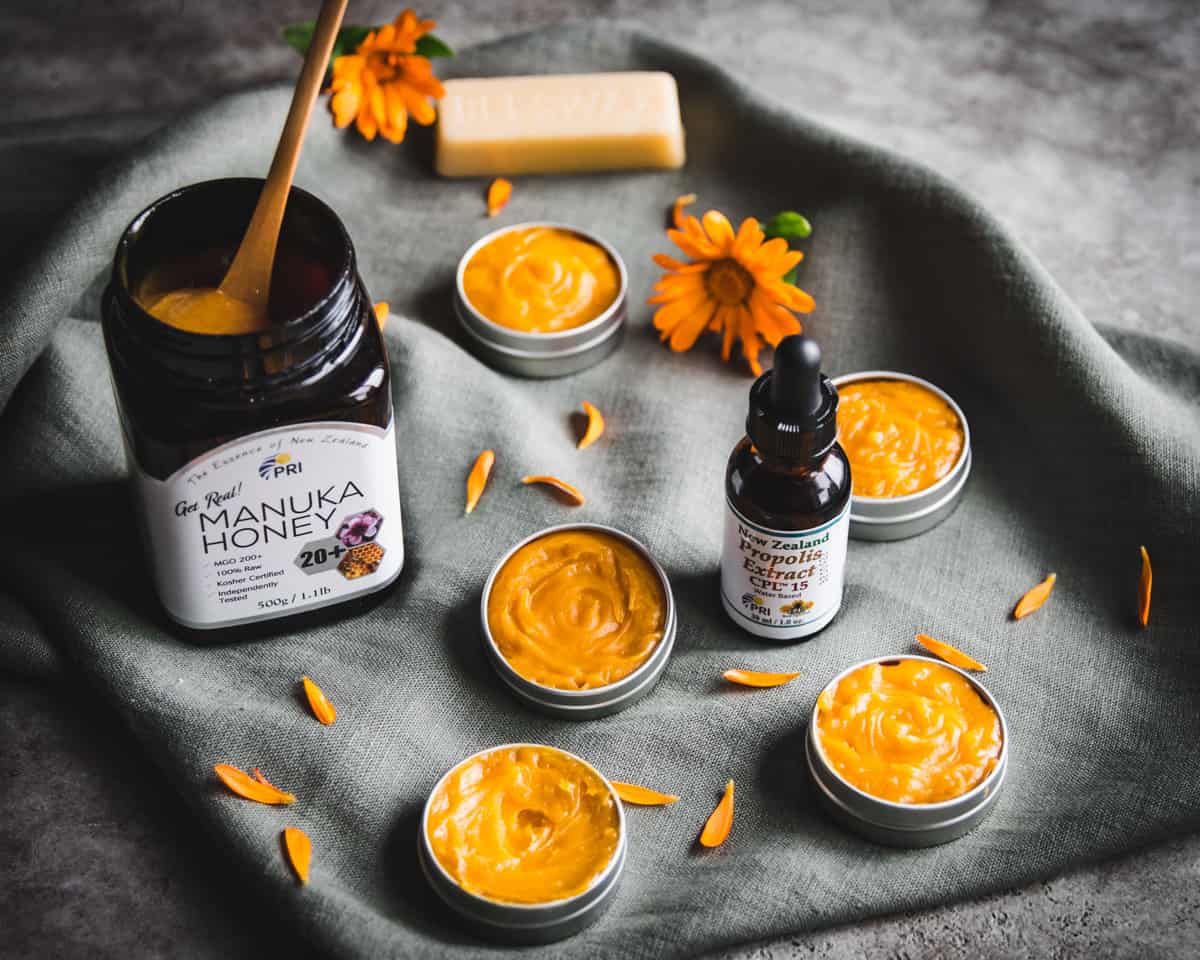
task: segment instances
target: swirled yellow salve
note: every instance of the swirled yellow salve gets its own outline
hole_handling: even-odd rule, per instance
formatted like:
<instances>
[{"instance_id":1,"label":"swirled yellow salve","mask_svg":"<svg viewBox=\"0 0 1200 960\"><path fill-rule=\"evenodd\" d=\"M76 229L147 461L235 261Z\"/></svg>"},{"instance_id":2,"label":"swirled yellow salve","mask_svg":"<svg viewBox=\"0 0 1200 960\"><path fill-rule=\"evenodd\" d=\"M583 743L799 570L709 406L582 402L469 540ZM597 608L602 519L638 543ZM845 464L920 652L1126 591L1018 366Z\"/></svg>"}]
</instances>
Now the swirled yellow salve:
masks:
<instances>
[{"instance_id":1,"label":"swirled yellow salve","mask_svg":"<svg viewBox=\"0 0 1200 960\"><path fill-rule=\"evenodd\" d=\"M594 689L619 681L644 664L662 640L667 617L667 602L662 584L647 558L626 542L605 532L580 529L554 532L538 538L520 548L504 563L490 590L487 607L488 625L493 639L505 659L520 676L545 686L568 690Z\"/></svg>"},{"instance_id":2,"label":"swirled yellow salve","mask_svg":"<svg viewBox=\"0 0 1200 960\"><path fill-rule=\"evenodd\" d=\"M503 232L480 248L469 260L463 273L463 286L468 301L489 320L501 326L522 332L551 333L581 326L600 316L614 303L620 292L620 276L616 264L604 248L577 233L553 227L531 227Z\"/></svg>"},{"instance_id":3,"label":"swirled yellow salve","mask_svg":"<svg viewBox=\"0 0 1200 960\"><path fill-rule=\"evenodd\" d=\"M426 828L430 845L439 863L464 890L495 901L518 903L547 903L583 893L611 861L619 844L620 820L611 791L596 771L561 751L542 746L501 747L463 762L448 775L432 797Z\"/></svg>"},{"instance_id":4,"label":"swirled yellow salve","mask_svg":"<svg viewBox=\"0 0 1200 960\"><path fill-rule=\"evenodd\" d=\"M932 803L958 797L981 783L996 766L1003 743L999 716L965 677L942 665L916 659L902 659L894 662L866 664L827 687L818 698L817 736L824 755L835 771L852 786L881 799L906 804Z\"/></svg>"},{"instance_id":5,"label":"swirled yellow salve","mask_svg":"<svg viewBox=\"0 0 1200 960\"><path fill-rule=\"evenodd\" d=\"M949 473L961 454L965 443L964 431L954 410L944 399L922 385L907 380L858 380L838 387L838 438L850 461L854 495L881 498L904 496L928 488Z\"/></svg>"}]
</instances>

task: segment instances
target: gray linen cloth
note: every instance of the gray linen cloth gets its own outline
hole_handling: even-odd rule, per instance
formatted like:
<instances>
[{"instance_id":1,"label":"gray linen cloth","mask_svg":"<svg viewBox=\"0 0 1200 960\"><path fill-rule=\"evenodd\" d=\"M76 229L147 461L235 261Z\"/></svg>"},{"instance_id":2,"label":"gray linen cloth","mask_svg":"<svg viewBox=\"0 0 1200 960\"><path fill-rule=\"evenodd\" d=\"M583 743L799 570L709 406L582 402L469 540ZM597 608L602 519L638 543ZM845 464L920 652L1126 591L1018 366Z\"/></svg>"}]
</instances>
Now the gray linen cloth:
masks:
<instances>
[{"instance_id":1,"label":"gray linen cloth","mask_svg":"<svg viewBox=\"0 0 1200 960\"><path fill-rule=\"evenodd\" d=\"M0 304L4 653L6 669L49 669L61 656L115 706L161 774L227 850L231 868L256 874L285 921L339 955L493 955L442 911L420 877L414 856L419 808L438 775L467 754L505 741L536 740L581 753L610 776L683 794L674 807L629 810L630 856L616 904L598 924L545 956L677 956L1005 888L1196 824L1200 686L1200 361L1169 344L1126 335L1105 340L1014 238L972 200L929 171L807 121L698 58L639 33L598 25L560 27L465 52L444 71L475 75L662 68L679 80L690 154L685 170L520 180L500 223L549 217L599 231L621 250L630 268L631 331L619 353L582 375L551 382L520 381L489 370L467 352L451 315L450 285L459 254L486 230L481 183L434 179L427 131L398 148L338 133L318 113L296 179L339 211L355 241L368 290L394 307L388 326L409 563L397 589L372 613L330 626L221 647L189 646L162 626L135 531L96 305L118 233L139 208L181 183L265 172L290 93L279 88L225 99L158 136L91 190ZM933 532L901 543L851 543L844 610L828 630L804 646L764 646L732 626L719 607L717 577L725 457L742 433L749 376L719 362L713 342L679 356L657 344L643 303L657 274L649 254L672 249L662 233L666 206L684 191L735 219L798 208L816 224L799 280L819 304L807 327L822 341L831 374L878 367L912 372L941 384L964 405L974 433L975 469L960 510ZM993 816L972 835L939 849L900 851L873 846L832 826L818 809L801 757L806 718L824 681L853 661L911 649L916 630L960 643L992 666L985 680L1006 711L1012 733L1009 781ZM574 519L611 522L645 541L670 573L681 612L677 650L653 695L619 716L581 724L542 718L512 699L485 661L477 622L480 584L508 545L545 525ZM292 808L268 808L228 795L212 776L214 762L258 767L301 798ZM701 853L695 838L728 777L739 783L736 823L724 847ZM280 854L279 829L290 822L307 830L316 845L313 883L299 889ZM729 689L718 677L728 666L804 671L797 683L770 692ZM463 481L476 452L494 447L498 465L478 512L462 516ZM609 434L586 453L575 451L569 415L586 398L606 413ZM301 673L317 677L341 714L332 728L316 725L294 694ZM590 498L577 510L518 483L521 475L544 471L575 481ZM1156 559L1155 605L1147 632L1133 622L1140 542ZM1051 570L1060 575L1052 600L1020 624L1008 619L1017 596Z\"/></svg>"}]
</instances>

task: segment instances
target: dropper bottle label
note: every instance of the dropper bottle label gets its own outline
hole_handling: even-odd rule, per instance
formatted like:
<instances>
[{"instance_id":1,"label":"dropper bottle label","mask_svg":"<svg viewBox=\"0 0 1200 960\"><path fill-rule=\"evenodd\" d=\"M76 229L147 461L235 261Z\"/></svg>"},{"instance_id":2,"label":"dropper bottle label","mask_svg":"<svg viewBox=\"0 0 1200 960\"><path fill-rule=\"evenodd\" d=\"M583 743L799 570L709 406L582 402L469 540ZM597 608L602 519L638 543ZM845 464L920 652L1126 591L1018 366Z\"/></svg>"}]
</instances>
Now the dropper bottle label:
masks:
<instances>
[{"instance_id":1,"label":"dropper bottle label","mask_svg":"<svg viewBox=\"0 0 1200 960\"><path fill-rule=\"evenodd\" d=\"M727 500L724 545L722 559L722 599L727 612L743 629L760 636L786 640L803 638L825 627L841 608L849 524L849 508L824 526L801 532L765 528L752 523Z\"/></svg>"},{"instance_id":2,"label":"dropper bottle label","mask_svg":"<svg viewBox=\"0 0 1200 960\"><path fill-rule=\"evenodd\" d=\"M780 342L774 369L762 375L751 390L747 434L732 452L727 470L725 524L721 564L722 603L732 620L751 634L777 640L803 639L824 628L839 611L842 600L849 525L851 481L849 463L836 440L837 393L828 379L820 373L820 351L813 339L800 334Z\"/></svg>"}]
</instances>

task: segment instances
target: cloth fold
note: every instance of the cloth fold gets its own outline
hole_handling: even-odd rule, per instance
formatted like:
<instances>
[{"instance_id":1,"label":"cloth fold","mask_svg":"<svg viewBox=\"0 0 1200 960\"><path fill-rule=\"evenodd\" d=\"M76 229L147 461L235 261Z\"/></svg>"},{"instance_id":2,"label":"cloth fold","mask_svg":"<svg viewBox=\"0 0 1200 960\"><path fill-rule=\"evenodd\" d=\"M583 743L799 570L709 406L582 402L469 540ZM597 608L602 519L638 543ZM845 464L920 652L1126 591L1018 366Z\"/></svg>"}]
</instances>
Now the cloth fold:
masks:
<instances>
[{"instance_id":1,"label":"cloth fold","mask_svg":"<svg viewBox=\"0 0 1200 960\"><path fill-rule=\"evenodd\" d=\"M49 670L48 643L119 711L144 749L241 869L257 875L287 922L335 954L378 956L500 955L465 935L425 887L414 856L419 808L441 772L478 748L519 740L546 742L584 755L608 775L683 795L671 808L629 810L630 855L616 904L593 928L536 956L681 956L1009 887L1198 823L1200 607L1195 549L1200 533L1200 359L1152 339L1112 333L1108 344L1018 243L969 197L930 171L801 118L696 56L635 31L597 24L557 27L463 52L444 73L464 75L661 68L679 80L690 159L683 171L520 179L500 223L550 218L597 231L617 245L630 269L631 330L620 350L598 367L561 381L520 381L492 371L470 356L452 318L451 285L460 253L487 230L481 183L435 179L428 131L413 130L403 147L364 143L315 118L296 180L339 212L355 242L368 291L393 305L388 325L408 563L397 589L362 617L253 642L191 646L162 624L133 521L96 305L118 235L137 210L182 183L266 171L290 92L274 88L227 98L153 138L86 195L21 279L0 295L0 419L4 668ZM907 542L850 544L845 607L833 625L807 645L763 646L727 621L716 593L725 458L742 433L749 377L720 361L711 342L678 356L656 343L646 307L667 206L685 191L734 218L800 209L816 227L798 280L819 305L805 325L822 342L830 374L881 368L914 372L949 390L970 418L976 466L960 509L937 529ZM973 834L942 848L905 852L873 846L829 824L803 771L804 721L824 681L853 661L910 649L917 630L962 645L989 664L986 684L1006 709L1012 740L1008 783L993 815ZM508 694L485 660L478 629L479 590L492 564L513 542L546 525L575 519L611 522L645 542L670 573L681 615L676 651L656 691L626 713L574 725L530 713ZM300 800L286 811L241 801L214 785L215 762L257 767ZM738 781L738 818L724 847L701 853L694 840L728 778ZM315 842L312 884L299 889L279 852L283 825L301 826ZM804 671L799 681L774 691L729 690L718 679L729 666ZM557 473L584 489L589 503L575 511L518 483L525 473ZM605 412L609 433L586 452L575 450L569 416L585 398ZM492 482L475 514L462 516L463 483L476 453L497 450ZM1155 558L1155 602L1148 631L1134 624L1139 543ZM317 679L340 713L328 729L311 720L295 694L302 673ZM1020 624L1007 617L1019 594L1053 569L1060 577L1049 604Z\"/></svg>"}]
</instances>

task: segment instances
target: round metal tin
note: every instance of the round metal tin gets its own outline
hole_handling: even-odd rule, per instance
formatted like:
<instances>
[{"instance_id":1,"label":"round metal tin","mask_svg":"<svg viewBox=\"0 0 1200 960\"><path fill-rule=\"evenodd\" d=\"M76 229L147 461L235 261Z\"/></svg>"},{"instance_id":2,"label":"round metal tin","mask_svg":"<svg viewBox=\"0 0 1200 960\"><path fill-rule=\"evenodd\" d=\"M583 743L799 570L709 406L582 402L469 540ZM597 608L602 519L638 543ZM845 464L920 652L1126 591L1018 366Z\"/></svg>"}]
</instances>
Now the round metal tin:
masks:
<instances>
[{"instance_id":1,"label":"round metal tin","mask_svg":"<svg viewBox=\"0 0 1200 960\"><path fill-rule=\"evenodd\" d=\"M514 743L492 747L465 758L445 773L431 791L424 807L419 825L418 858L425 877L443 902L466 921L477 935L504 943L517 944L549 943L571 936L598 919L613 900L625 864L627 849L627 830L622 804L608 780L590 764L570 752L539 744ZM569 757L592 770L605 782L613 798L619 821L619 836L617 848L608 864L583 892L565 899L534 904L508 903L489 899L463 889L438 861L429 840L428 823L432 800L448 776L462 765L490 752L517 747L533 747L551 750Z\"/></svg>"},{"instance_id":2,"label":"round metal tin","mask_svg":"<svg viewBox=\"0 0 1200 960\"><path fill-rule=\"evenodd\" d=\"M977 826L993 808L1005 779L1008 764L1009 736L1004 715L997 702L975 677L943 661L928 657L907 654L876 657L853 665L834 677L825 689L859 668L876 663L890 664L904 660L927 661L954 671L967 680L999 717L1002 737L1001 751L994 769L981 783L963 795L942 802L923 804L903 804L877 798L851 785L828 762L817 738L817 716L819 701L812 711L806 743L807 765L823 805L833 818L847 828L880 844L904 847L922 847L942 844L958 838Z\"/></svg>"},{"instance_id":3,"label":"round metal tin","mask_svg":"<svg viewBox=\"0 0 1200 960\"><path fill-rule=\"evenodd\" d=\"M667 575L645 546L627 533L607 525L591 523L569 523L546 528L517 543L498 561L485 583L481 600L481 621L486 653L500 677L520 699L539 710L553 716L582 720L600 718L627 708L650 692L664 670L674 645L677 626L676 604ZM627 676L612 684L587 690L567 690L546 686L523 677L509 664L492 636L487 615L489 597L497 575L512 556L525 545L544 536L565 530L589 530L614 536L634 548L649 564L659 579L666 599L667 613L662 640L644 663Z\"/></svg>"},{"instance_id":4,"label":"round metal tin","mask_svg":"<svg viewBox=\"0 0 1200 960\"><path fill-rule=\"evenodd\" d=\"M558 222L527 222L504 227L485 235L469 247L459 262L456 274L454 298L455 312L474 352L491 366L502 371L530 378L552 378L576 373L603 360L619 345L627 314L628 276L624 262L613 246L592 232ZM620 282L617 298L600 316L578 327L550 333L530 333L501 326L486 317L472 305L466 295L463 279L467 264L480 248L497 237L509 232L534 227L553 228L571 232L601 247L617 267Z\"/></svg>"},{"instance_id":5,"label":"round metal tin","mask_svg":"<svg viewBox=\"0 0 1200 960\"><path fill-rule=\"evenodd\" d=\"M958 504L971 470L972 458L970 428L964 413L954 399L934 384L915 376L893 371L875 370L847 374L833 379L833 385L838 389L853 382L868 380L901 380L922 386L944 400L958 416L964 435L963 450L950 472L928 488L906 496L881 498L852 495L849 536L859 540L884 541L903 539L928 531L948 517Z\"/></svg>"}]
</instances>

